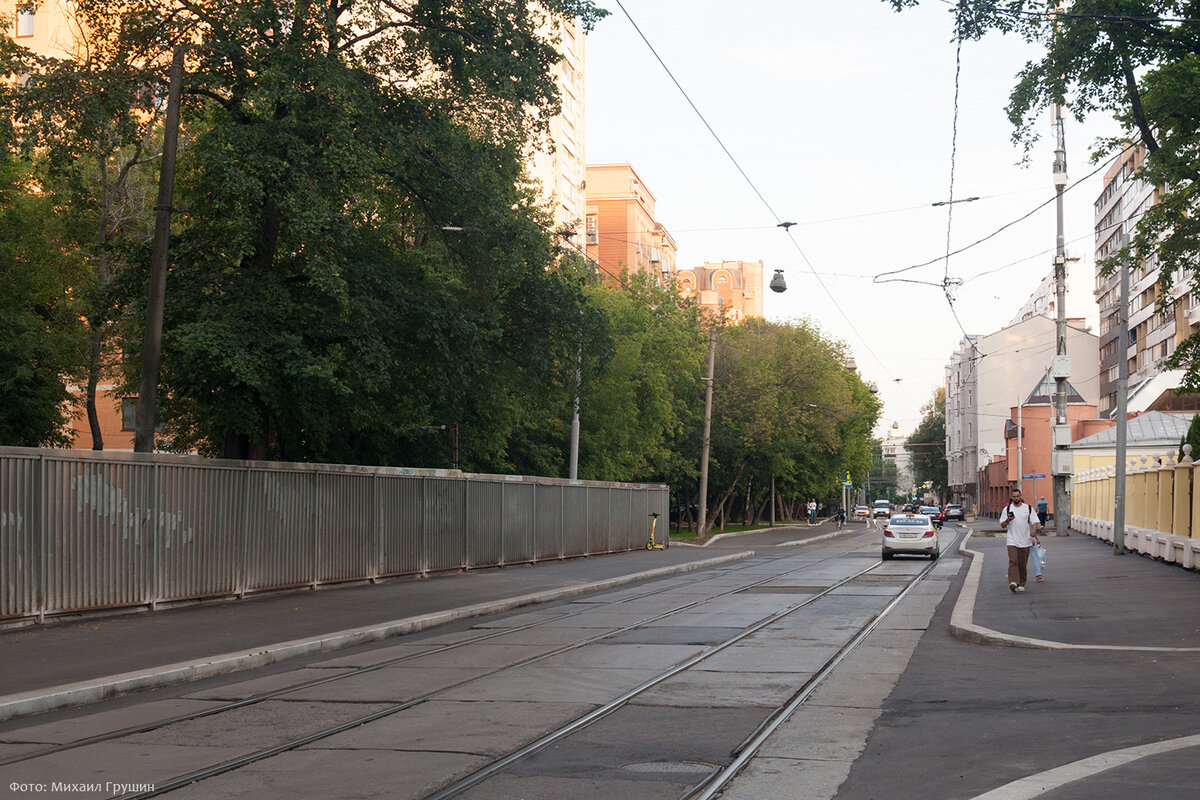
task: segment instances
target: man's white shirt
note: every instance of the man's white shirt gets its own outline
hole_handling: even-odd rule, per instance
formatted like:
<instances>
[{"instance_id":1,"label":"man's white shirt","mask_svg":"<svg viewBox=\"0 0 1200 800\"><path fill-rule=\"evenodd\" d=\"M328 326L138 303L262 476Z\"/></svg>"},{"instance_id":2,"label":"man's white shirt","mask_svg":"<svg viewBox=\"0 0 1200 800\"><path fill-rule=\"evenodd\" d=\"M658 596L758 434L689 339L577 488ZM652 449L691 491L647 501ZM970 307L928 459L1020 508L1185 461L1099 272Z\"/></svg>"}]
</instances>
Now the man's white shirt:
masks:
<instances>
[{"instance_id":1,"label":"man's white shirt","mask_svg":"<svg viewBox=\"0 0 1200 800\"><path fill-rule=\"evenodd\" d=\"M1001 513L1005 518L1010 510L1015 514L1013 519L1009 520L1006 529L1006 544L1018 547L1030 547L1033 527L1039 521L1036 512L1028 503L1023 503L1019 506L1010 502Z\"/></svg>"}]
</instances>

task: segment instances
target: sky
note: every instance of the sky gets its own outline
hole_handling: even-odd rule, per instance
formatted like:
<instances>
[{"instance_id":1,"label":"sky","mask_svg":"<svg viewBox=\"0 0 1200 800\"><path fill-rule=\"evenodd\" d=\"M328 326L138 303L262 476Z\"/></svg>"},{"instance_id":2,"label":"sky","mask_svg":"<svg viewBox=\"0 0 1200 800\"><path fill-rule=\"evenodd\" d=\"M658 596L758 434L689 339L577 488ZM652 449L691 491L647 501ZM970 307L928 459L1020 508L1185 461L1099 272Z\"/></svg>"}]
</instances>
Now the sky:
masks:
<instances>
[{"instance_id":1,"label":"sky","mask_svg":"<svg viewBox=\"0 0 1200 800\"><path fill-rule=\"evenodd\" d=\"M656 199L656 217L677 240L679 269L719 260L763 260L766 276L782 268L789 288L783 294L765 293L765 317L778 322L808 317L829 337L846 342L865 381L877 384L884 406L877 433L913 431L963 333L988 334L1006 326L1052 268L1056 231L1054 203L994 238L946 261L947 238L953 250L972 243L1052 199L1053 135L1048 114L1039 123L1040 140L1025 159L1004 111L1017 72L1039 52L1019 39L997 35L961 45L955 138L955 47L951 6L938 0L896 14L884 0L747 0L735 3L706 0L622 0L630 15L749 179L741 175L614 0L599 0L612 13L588 36L586 60L586 156L588 163L632 163ZM1100 191L1104 168L1065 193L1065 235L1070 266L1067 315L1086 318L1097 332L1097 309L1090 291L1094 281L1093 204ZM1118 135L1116 123L1098 114L1082 121L1066 118L1069 186L1098 168L1090 156L1098 137ZM873 282L873 275L936 259L936 263L900 276L939 283L947 276L965 281L954 295L960 326L939 286ZM979 197L978 201L933 207L950 196L952 151L954 198ZM795 222L790 237L776 226L779 220ZM1097 365L1072 365L1079 375Z\"/></svg>"}]
</instances>

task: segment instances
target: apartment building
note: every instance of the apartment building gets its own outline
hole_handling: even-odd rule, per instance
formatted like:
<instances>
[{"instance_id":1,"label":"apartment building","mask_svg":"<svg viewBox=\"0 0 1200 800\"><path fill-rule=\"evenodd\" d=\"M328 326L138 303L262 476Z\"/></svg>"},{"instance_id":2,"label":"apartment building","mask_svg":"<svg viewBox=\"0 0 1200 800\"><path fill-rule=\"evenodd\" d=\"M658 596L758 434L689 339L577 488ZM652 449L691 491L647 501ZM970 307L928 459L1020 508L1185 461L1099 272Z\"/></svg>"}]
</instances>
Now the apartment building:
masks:
<instances>
[{"instance_id":1,"label":"apartment building","mask_svg":"<svg viewBox=\"0 0 1200 800\"><path fill-rule=\"evenodd\" d=\"M1200 399L1190 395L1187 400L1172 397L1178 380L1163 381L1165 359L1173 353L1177 345L1200 329L1200 298L1190 296L1187 276L1176 275L1170 297L1162 298L1156 258L1151 253L1129 274L1129 333L1127 342L1119 342L1119 274L1101 276L1101 260L1112 255L1132 240L1138 222L1157 199L1158 190L1136 176L1145 159L1144 148L1137 146L1126 151L1105 173L1104 188L1095 202L1095 249L1097 263L1094 292L1100 315L1100 383L1099 416L1110 419L1115 412L1119 365L1122 358L1127 360L1130 398L1152 392L1154 397L1140 397L1143 407L1148 408L1167 395L1171 407L1177 410L1194 410L1200 408Z\"/></svg>"},{"instance_id":2,"label":"apartment building","mask_svg":"<svg viewBox=\"0 0 1200 800\"><path fill-rule=\"evenodd\" d=\"M585 236L587 257L598 265L601 272L613 284L621 283L623 272L654 274L667 283L675 273L677 248L674 239L662 224L655 220L655 197L632 166L627 164L587 165Z\"/></svg>"},{"instance_id":3,"label":"apartment building","mask_svg":"<svg viewBox=\"0 0 1200 800\"><path fill-rule=\"evenodd\" d=\"M1006 453L1005 424L1011 418L1010 409L1025 399L1031 386L1036 386L1050 366L1056 350L1056 322L1046 316L1035 315L990 334L968 336L961 341L945 370L946 406L946 451L950 499L970 507L977 504L979 496L979 470ZM1070 319L1067 326L1066 347L1072 366L1070 382L1085 403L1095 404L1099 390L1095 368L1098 358L1098 339L1081 319Z\"/></svg>"},{"instance_id":4,"label":"apartment building","mask_svg":"<svg viewBox=\"0 0 1200 800\"><path fill-rule=\"evenodd\" d=\"M37 4L26 2L10 2L3 7L4 15L13 21L9 33L16 43L38 54L60 58L73 58L80 35L72 9L73 4L67 0L46 0Z\"/></svg>"},{"instance_id":5,"label":"apartment building","mask_svg":"<svg viewBox=\"0 0 1200 800\"><path fill-rule=\"evenodd\" d=\"M561 233L576 249L583 249L584 242L586 206L585 79L586 36L577 20L559 20L554 21L554 30L547 32L557 40L562 60L552 68L561 97L561 111L549 123L549 141L546 147L532 152L527 157L530 176L540 185L543 197L549 202L555 231Z\"/></svg>"},{"instance_id":6,"label":"apartment building","mask_svg":"<svg viewBox=\"0 0 1200 800\"><path fill-rule=\"evenodd\" d=\"M752 317L760 319L763 315L763 280L764 266L762 260L753 262L737 261L705 262L703 266L678 270L675 282L680 293L686 296L694 294L700 307L724 314L730 321L737 323Z\"/></svg>"}]
</instances>

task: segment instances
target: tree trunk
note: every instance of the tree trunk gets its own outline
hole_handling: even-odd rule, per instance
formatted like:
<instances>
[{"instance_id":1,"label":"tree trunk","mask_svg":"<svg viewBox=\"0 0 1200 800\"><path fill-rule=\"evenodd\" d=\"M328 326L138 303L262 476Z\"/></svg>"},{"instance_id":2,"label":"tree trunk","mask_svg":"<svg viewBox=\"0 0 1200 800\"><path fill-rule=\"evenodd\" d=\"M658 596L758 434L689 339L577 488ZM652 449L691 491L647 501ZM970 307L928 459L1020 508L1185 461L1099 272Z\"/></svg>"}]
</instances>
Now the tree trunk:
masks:
<instances>
[{"instance_id":1,"label":"tree trunk","mask_svg":"<svg viewBox=\"0 0 1200 800\"><path fill-rule=\"evenodd\" d=\"M87 382L85 390L85 402L89 427L92 439L92 449L101 452L104 448L103 436L99 421L96 400L97 387L100 380L102 344L104 336L102 324L93 328L91 352L89 356Z\"/></svg>"},{"instance_id":2,"label":"tree trunk","mask_svg":"<svg viewBox=\"0 0 1200 800\"><path fill-rule=\"evenodd\" d=\"M745 466L745 461L738 464L733 480L716 505L722 509L723 515L726 503L736 490ZM711 521L706 527L711 531ZM707 535L707 531L701 531L701 535Z\"/></svg>"}]
</instances>

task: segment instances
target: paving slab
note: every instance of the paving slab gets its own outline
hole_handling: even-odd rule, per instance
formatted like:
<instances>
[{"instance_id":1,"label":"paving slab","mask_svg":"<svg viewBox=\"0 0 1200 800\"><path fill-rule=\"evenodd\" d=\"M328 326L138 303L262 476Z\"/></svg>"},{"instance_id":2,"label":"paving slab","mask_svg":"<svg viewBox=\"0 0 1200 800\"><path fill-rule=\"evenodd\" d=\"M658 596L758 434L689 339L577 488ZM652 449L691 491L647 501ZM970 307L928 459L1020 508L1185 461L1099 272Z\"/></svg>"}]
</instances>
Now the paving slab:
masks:
<instances>
[{"instance_id":1,"label":"paving slab","mask_svg":"<svg viewBox=\"0 0 1200 800\"><path fill-rule=\"evenodd\" d=\"M437 788L450 775L463 774L487 762L488 758L459 753L398 751L382 749L347 750L325 750L301 749L243 767L235 771L171 793L170 797L186 800L261 800L265 798L337 798L341 800L374 800L383 797L407 800L424 797Z\"/></svg>"},{"instance_id":2,"label":"paving slab","mask_svg":"<svg viewBox=\"0 0 1200 800\"><path fill-rule=\"evenodd\" d=\"M311 745L309 749L368 749L383 746L396 750L464 753L497 756L505 754L592 710L595 705L546 702L517 702L433 700L380 719L359 728L333 736Z\"/></svg>"}]
</instances>

